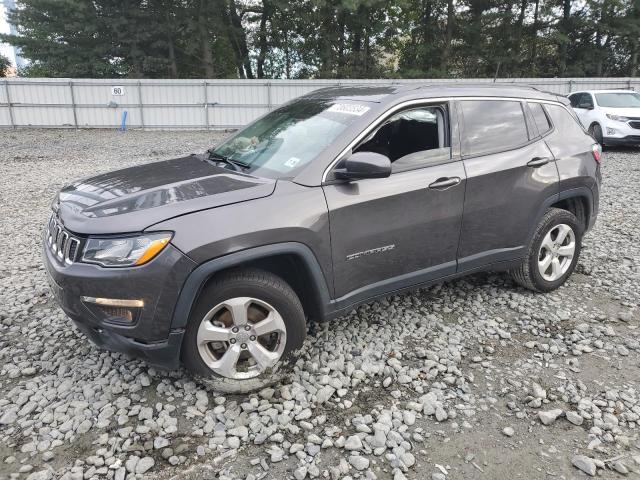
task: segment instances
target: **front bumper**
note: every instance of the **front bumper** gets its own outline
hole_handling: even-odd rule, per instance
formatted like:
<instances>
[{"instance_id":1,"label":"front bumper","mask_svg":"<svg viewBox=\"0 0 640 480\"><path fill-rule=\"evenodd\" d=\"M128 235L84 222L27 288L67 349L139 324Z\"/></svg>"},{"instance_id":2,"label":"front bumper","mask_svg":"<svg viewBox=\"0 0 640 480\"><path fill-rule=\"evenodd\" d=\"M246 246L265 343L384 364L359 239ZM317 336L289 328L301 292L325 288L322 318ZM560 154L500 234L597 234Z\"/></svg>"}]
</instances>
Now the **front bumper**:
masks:
<instances>
[{"instance_id":1,"label":"front bumper","mask_svg":"<svg viewBox=\"0 0 640 480\"><path fill-rule=\"evenodd\" d=\"M196 267L195 263L170 244L152 261L139 267L123 268L106 268L95 265L80 263L66 264L57 257L43 241L43 257L48 279L53 295L63 310L86 336L98 346L142 359L153 365L171 369L178 367L183 330L170 331L170 327L177 298L188 275ZM144 304L132 323L113 322L98 313L92 304L85 303L81 297L94 297L143 300Z\"/></svg>"},{"instance_id":2,"label":"front bumper","mask_svg":"<svg viewBox=\"0 0 640 480\"><path fill-rule=\"evenodd\" d=\"M604 145L609 146L640 146L640 134L636 135L629 135L622 137L604 137L603 140Z\"/></svg>"}]
</instances>

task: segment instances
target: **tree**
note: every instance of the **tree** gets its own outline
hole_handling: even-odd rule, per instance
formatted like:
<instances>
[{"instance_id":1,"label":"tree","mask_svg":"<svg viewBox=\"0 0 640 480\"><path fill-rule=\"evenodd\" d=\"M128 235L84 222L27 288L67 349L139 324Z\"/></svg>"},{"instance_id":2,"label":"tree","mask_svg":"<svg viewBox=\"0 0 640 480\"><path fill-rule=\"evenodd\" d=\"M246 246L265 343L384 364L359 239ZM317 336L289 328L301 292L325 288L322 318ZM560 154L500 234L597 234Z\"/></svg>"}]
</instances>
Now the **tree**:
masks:
<instances>
[{"instance_id":1,"label":"tree","mask_svg":"<svg viewBox=\"0 0 640 480\"><path fill-rule=\"evenodd\" d=\"M18 6L8 18L18 28L19 35L0 35L0 39L19 47L31 63L24 73L35 76L163 78L282 78L485 77L637 75L640 44L640 0L391 0L17 0Z\"/></svg>"},{"instance_id":2,"label":"tree","mask_svg":"<svg viewBox=\"0 0 640 480\"><path fill-rule=\"evenodd\" d=\"M11 68L11 63L9 59L6 57L0 54L0 77L5 77L8 73L10 66Z\"/></svg>"}]
</instances>

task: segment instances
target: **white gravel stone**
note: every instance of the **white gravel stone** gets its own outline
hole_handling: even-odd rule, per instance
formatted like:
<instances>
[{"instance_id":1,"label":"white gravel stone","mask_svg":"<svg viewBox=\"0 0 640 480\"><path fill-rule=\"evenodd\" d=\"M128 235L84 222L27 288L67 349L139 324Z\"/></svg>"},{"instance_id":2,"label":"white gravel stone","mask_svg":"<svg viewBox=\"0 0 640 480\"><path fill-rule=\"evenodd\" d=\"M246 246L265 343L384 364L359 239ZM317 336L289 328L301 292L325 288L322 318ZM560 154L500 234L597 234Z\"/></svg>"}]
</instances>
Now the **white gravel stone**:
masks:
<instances>
[{"instance_id":1,"label":"white gravel stone","mask_svg":"<svg viewBox=\"0 0 640 480\"><path fill-rule=\"evenodd\" d=\"M578 426L583 424L584 418L578 413L574 411L568 411L564 414L569 422Z\"/></svg>"},{"instance_id":2,"label":"white gravel stone","mask_svg":"<svg viewBox=\"0 0 640 480\"><path fill-rule=\"evenodd\" d=\"M366 457L354 455L349 457L349 462L356 470L361 471L365 470L370 467L369 466L370 462L369 461Z\"/></svg>"},{"instance_id":3,"label":"white gravel stone","mask_svg":"<svg viewBox=\"0 0 640 480\"><path fill-rule=\"evenodd\" d=\"M361 450L363 447L362 441L361 441L360 437L356 435L351 435L353 436L348 437L344 445L344 449L352 451L353 450Z\"/></svg>"},{"instance_id":4,"label":"white gravel stone","mask_svg":"<svg viewBox=\"0 0 640 480\"><path fill-rule=\"evenodd\" d=\"M590 476L595 476L597 471L595 462L592 458L582 455L575 455L572 459L572 465L583 472Z\"/></svg>"},{"instance_id":5,"label":"white gravel stone","mask_svg":"<svg viewBox=\"0 0 640 480\"><path fill-rule=\"evenodd\" d=\"M541 422L545 425L550 425L555 422L558 417L563 414L563 410L559 409L552 409L554 410L544 411L538 412L538 416Z\"/></svg>"}]
</instances>

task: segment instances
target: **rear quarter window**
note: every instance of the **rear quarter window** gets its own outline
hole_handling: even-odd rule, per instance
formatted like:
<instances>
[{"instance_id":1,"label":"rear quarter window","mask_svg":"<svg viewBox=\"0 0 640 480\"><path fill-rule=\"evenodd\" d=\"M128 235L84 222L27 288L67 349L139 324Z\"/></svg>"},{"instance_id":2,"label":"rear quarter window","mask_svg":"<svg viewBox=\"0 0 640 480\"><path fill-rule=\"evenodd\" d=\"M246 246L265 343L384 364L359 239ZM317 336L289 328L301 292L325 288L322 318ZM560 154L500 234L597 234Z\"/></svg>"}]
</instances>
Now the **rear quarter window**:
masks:
<instances>
[{"instance_id":1,"label":"rear quarter window","mask_svg":"<svg viewBox=\"0 0 640 480\"><path fill-rule=\"evenodd\" d=\"M528 142L529 138L523 109L520 101L494 100L471 100L460 102L463 116L463 141L465 155L478 155L507 150L515 148Z\"/></svg>"},{"instance_id":2,"label":"rear quarter window","mask_svg":"<svg viewBox=\"0 0 640 480\"><path fill-rule=\"evenodd\" d=\"M543 106L539 103L529 103L528 105L531 111L536 126L540 135L542 136L546 134L552 127L546 114Z\"/></svg>"},{"instance_id":3,"label":"rear quarter window","mask_svg":"<svg viewBox=\"0 0 640 480\"><path fill-rule=\"evenodd\" d=\"M568 112L565 108L558 105L547 104L545 108L549 114L559 134L568 140L572 138L580 137L584 137L585 133L583 129L575 117Z\"/></svg>"}]
</instances>

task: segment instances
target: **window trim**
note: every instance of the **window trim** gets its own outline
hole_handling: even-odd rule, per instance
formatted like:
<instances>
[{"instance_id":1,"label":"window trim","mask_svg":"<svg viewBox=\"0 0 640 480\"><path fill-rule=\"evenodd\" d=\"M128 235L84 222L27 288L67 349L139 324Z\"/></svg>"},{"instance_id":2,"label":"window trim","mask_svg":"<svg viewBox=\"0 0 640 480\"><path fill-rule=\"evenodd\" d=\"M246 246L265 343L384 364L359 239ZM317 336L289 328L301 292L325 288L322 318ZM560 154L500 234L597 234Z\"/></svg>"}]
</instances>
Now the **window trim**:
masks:
<instances>
[{"instance_id":1,"label":"window trim","mask_svg":"<svg viewBox=\"0 0 640 480\"><path fill-rule=\"evenodd\" d=\"M571 115L569 107L559 101L544 99L536 99L524 97L498 97L476 96L449 96L445 97L439 97L408 100L392 106L382 113L357 135L354 138L325 168L321 180L321 185L327 184L327 177L336 166L339 161L343 159L345 154L348 152L371 131L378 126L382 119L388 115L404 108L415 105L420 105L438 103L449 103L450 109L450 122L454 112L455 107L456 122L451 122L452 132L452 144L454 135L460 135L460 117L461 113L457 105L458 101L465 100L482 100L486 99L497 100L515 100L546 104L556 105L562 107ZM451 161L459 161L464 157L459 153L455 153L454 146L452 145L452 156ZM534 139L531 143L538 140ZM503 150L508 151L513 149Z\"/></svg>"},{"instance_id":2,"label":"window trim","mask_svg":"<svg viewBox=\"0 0 640 480\"><path fill-rule=\"evenodd\" d=\"M352 153L364 143L375 136L381 128L383 128L391 118L397 115L408 111L431 107L440 109L444 119L445 137L445 143L449 143L449 147L443 147L436 149L421 150L413 153L433 151L448 148L450 157L423 164L419 164L396 169L393 168L394 162L391 163L392 167L391 175L408 171L416 170L433 166L450 163L453 157L452 142L451 114L449 102L439 102L434 104L429 104L414 106L396 111L389 115L386 115L383 121L374 129L351 149ZM405 157L401 157L395 160L398 160Z\"/></svg>"}]
</instances>

